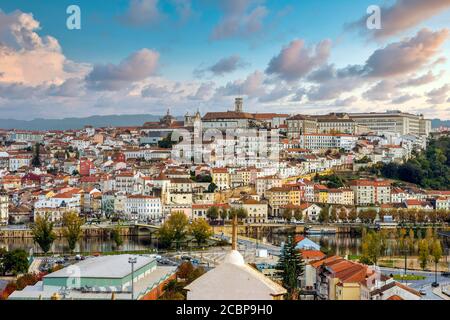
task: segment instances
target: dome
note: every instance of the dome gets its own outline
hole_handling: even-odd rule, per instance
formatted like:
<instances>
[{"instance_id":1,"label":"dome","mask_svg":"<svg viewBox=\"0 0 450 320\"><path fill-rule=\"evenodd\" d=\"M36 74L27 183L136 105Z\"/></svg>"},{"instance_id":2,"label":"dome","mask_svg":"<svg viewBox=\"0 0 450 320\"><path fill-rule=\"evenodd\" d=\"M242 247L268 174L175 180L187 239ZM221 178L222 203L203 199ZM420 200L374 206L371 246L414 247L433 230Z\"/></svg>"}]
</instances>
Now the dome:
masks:
<instances>
[{"instance_id":1,"label":"dome","mask_svg":"<svg viewBox=\"0 0 450 320\"><path fill-rule=\"evenodd\" d=\"M245 262L243 256L236 250L232 250L225 256L224 263L228 263L236 265L245 265Z\"/></svg>"}]
</instances>

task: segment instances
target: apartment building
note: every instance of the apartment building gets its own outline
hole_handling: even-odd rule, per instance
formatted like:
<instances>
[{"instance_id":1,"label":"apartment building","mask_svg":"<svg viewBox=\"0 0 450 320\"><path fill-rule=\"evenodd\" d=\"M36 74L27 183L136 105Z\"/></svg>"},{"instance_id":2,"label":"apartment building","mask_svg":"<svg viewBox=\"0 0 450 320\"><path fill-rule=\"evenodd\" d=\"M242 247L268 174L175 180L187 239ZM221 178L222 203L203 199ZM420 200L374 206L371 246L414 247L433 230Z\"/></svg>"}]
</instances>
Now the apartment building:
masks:
<instances>
[{"instance_id":1,"label":"apartment building","mask_svg":"<svg viewBox=\"0 0 450 320\"><path fill-rule=\"evenodd\" d=\"M352 205L354 204L354 193L352 189L348 188L336 189L332 188L328 189L328 203L331 204Z\"/></svg>"},{"instance_id":2,"label":"apartment building","mask_svg":"<svg viewBox=\"0 0 450 320\"><path fill-rule=\"evenodd\" d=\"M318 133L314 134L312 133L310 134L304 134L299 136L299 147L311 150L338 149L343 149L347 151L351 151L356 145L358 137L353 135L336 133L335 134L329 133Z\"/></svg>"},{"instance_id":3,"label":"apartment building","mask_svg":"<svg viewBox=\"0 0 450 320\"><path fill-rule=\"evenodd\" d=\"M261 196L265 196L267 190L268 190L274 187L281 187L282 183L282 179L276 175L272 175L270 176L260 177L256 179L256 193Z\"/></svg>"},{"instance_id":4,"label":"apartment building","mask_svg":"<svg viewBox=\"0 0 450 320\"><path fill-rule=\"evenodd\" d=\"M216 184L219 190L225 190L230 188L231 186L231 182L230 175L227 168L213 168L211 172L212 177L212 181Z\"/></svg>"},{"instance_id":5,"label":"apartment building","mask_svg":"<svg viewBox=\"0 0 450 320\"><path fill-rule=\"evenodd\" d=\"M389 203L391 200L391 187L390 183L384 180L373 180L361 179L359 180L354 180L350 182L350 186L354 193L354 199L356 205L363 205L380 204Z\"/></svg>"},{"instance_id":6,"label":"apartment building","mask_svg":"<svg viewBox=\"0 0 450 320\"><path fill-rule=\"evenodd\" d=\"M416 115L399 111L400 110L389 110L383 113L369 112L371 113L350 113L349 116L359 125L364 126L378 133L396 133L402 135L411 134L421 136L428 136L431 131L431 120L425 119L423 115Z\"/></svg>"},{"instance_id":7,"label":"apartment building","mask_svg":"<svg viewBox=\"0 0 450 320\"><path fill-rule=\"evenodd\" d=\"M146 221L158 219L162 218L162 208L161 199L157 197L148 196L140 195L130 195L126 197L125 204L124 212L127 217L134 221Z\"/></svg>"}]
</instances>

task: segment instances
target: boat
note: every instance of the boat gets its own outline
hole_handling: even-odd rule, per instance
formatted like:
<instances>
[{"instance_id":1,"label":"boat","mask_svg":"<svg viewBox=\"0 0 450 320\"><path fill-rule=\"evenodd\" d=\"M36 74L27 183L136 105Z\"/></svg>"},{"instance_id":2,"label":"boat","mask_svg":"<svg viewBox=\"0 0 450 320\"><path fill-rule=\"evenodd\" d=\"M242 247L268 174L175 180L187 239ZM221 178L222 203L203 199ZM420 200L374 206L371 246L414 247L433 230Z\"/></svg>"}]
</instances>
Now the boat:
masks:
<instances>
[{"instance_id":1,"label":"boat","mask_svg":"<svg viewBox=\"0 0 450 320\"><path fill-rule=\"evenodd\" d=\"M306 234L312 235L321 234L336 234L337 232L335 228L310 228L306 230Z\"/></svg>"}]
</instances>

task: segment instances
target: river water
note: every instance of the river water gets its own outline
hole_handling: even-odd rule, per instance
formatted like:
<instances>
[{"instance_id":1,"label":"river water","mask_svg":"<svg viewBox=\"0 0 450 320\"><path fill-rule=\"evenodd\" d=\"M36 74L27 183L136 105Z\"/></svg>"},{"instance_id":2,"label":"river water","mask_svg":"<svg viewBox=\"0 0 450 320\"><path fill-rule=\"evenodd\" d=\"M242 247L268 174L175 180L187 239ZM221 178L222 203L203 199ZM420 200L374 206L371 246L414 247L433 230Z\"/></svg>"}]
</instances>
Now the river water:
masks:
<instances>
[{"instance_id":1,"label":"river water","mask_svg":"<svg viewBox=\"0 0 450 320\"><path fill-rule=\"evenodd\" d=\"M81 239L77 245L75 252L89 252L93 253L98 252L123 251L135 251L153 249L157 248L157 243L154 238L152 241L149 236L123 237L124 243L118 250L111 239L95 237ZM348 234L335 234L333 235L308 235L307 237L332 253L343 256L348 255L361 255L361 236L356 236ZM39 246L33 242L31 238L22 239L16 238L11 238L7 239L0 239L0 248L2 247L11 250L19 248L24 249L28 252L32 250L37 253L41 253ZM57 238L54 243L51 251L55 253L67 253L69 250L67 245L67 241L63 238ZM400 255L398 241L389 238L384 256ZM269 236L263 236L259 239L275 245L280 246L282 242L286 241L286 235L273 235Z\"/></svg>"}]
</instances>

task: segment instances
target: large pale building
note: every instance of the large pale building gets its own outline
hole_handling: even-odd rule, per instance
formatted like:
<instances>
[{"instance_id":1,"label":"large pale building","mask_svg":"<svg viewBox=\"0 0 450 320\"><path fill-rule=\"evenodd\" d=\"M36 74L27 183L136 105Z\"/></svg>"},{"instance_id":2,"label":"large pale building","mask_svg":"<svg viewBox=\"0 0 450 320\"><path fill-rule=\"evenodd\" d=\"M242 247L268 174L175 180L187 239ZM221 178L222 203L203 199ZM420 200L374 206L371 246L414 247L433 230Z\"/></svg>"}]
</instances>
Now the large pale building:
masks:
<instances>
[{"instance_id":1,"label":"large pale building","mask_svg":"<svg viewBox=\"0 0 450 320\"><path fill-rule=\"evenodd\" d=\"M353 113L349 114L350 118L354 120L359 125L364 126L378 133L397 133L401 135L405 135L410 134L422 136L428 136L431 130L431 120L425 119L423 115L416 115L395 110L390 110L383 113L370 112L368 113Z\"/></svg>"}]
</instances>

